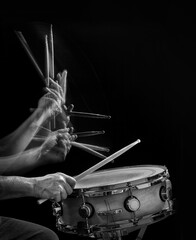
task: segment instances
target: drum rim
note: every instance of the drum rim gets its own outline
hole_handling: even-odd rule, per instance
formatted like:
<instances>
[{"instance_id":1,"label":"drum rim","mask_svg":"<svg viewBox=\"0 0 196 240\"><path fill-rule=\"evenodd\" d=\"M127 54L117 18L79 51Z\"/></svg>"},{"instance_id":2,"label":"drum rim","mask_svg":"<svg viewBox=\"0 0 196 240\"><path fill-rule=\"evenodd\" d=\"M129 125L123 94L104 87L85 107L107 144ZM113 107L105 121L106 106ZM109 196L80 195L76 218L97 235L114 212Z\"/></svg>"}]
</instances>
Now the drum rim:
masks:
<instances>
[{"instance_id":1,"label":"drum rim","mask_svg":"<svg viewBox=\"0 0 196 240\"><path fill-rule=\"evenodd\" d=\"M164 165L156 165L144 164L142 165L138 165L126 166L114 168L109 168L100 170L88 175L93 175L97 173L101 173L113 170L120 170L129 168L135 168L150 167L159 168L163 170L161 173L158 173L152 176L146 177L144 177L140 179L132 181L127 180L127 182L120 182L112 184L106 184L108 183L98 186L94 186L81 188L77 187L73 190L75 191L84 190L85 192L88 191L102 191L104 188L109 190L111 188L113 189L114 186L119 186L124 185L122 186L126 187L129 185L133 186L137 186L139 184L144 184L154 179L161 178L159 177L164 177L164 175L169 175L167 167Z\"/></svg>"}]
</instances>

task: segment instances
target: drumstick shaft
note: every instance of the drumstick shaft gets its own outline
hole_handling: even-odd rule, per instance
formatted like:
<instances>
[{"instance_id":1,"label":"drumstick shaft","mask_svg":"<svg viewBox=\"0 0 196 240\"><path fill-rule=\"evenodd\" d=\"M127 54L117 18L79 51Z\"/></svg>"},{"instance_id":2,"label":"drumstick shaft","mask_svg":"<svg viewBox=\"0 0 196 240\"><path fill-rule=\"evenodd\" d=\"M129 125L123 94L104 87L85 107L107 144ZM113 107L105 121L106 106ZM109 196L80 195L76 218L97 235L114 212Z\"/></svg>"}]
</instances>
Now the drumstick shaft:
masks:
<instances>
[{"instance_id":1,"label":"drumstick shaft","mask_svg":"<svg viewBox=\"0 0 196 240\"><path fill-rule=\"evenodd\" d=\"M45 46L46 60L45 69L46 75L47 87L49 87L49 52L48 41L48 37L49 36L45 35Z\"/></svg>"},{"instance_id":2,"label":"drumstick shaft","mask_svg":"<svg viewBox=\"0 0 196 240\"><path fill-rule=\"evenodd\" d=\"M76 111L72 111L68 113L69 115L77 117L81 117L96 118L109 119L112 117L108 115L97 114L93 113L81 112Z\"/></svg>"},{"instance_id":3,"label":"drumstick shaft","mask_svg":"<svg viewBox=\"0 0 196 240\"><path fill-rule=\"evenodd\" d=\"M50 75L49 77L50 70L49 53L48 38L47 34L46 36L45 34L45 68L46 80L46 84L49 89L50 81L50 77L49 79ZM48 125L49 129L51 129L51 122L49 122Z\"/></svg>"},{"instance_id":4,"label":"drumstick shaft","mask_svg":"<svg viewBox=\"0 0 196 240\"><path fill-rule=\"evenodd\" d=\"M74 111L68 111L65 106L66 105L62 105L62 107L66 115L80 117L95 118L109 119L112 117L108 115L97 114L95 113L82 112Z\"/></svg>"},{"instance_id":5,"label":"drumstick shaft","mask_svg":"<svg viewBox=\"0 0 196 240\"><path fill-rule=\"evenodd\" d=\"M92 167L88 169L80 174L76 176L75 177L76 181L82 180L81 179L97 170L113 160L121 155L140 142L140 140L139 139L134 142L121 149L108 157L103 160Z\"/></svg>"},{"instance_id":6,"label":"drumstick shaft","mask_svg":"<svg viewBox=\"0 0 196 240\"><path fill-rule=\"evenodd\" d=\"M77 132L73 133L78 136L76 137L86 137L98 135L103 134L106 132L103 130L101 131L91 131L81 132Z\"/></svg>"},{"instance_id":7,"label":"drumstick shaft","mask_svg":"<svg viewBox=\"0 0 196 240\"><path fill-rule=\"evenodd\" d=\"M50 27L50 31L49 46L50 46L49 49L50 50L49 53L49 60L50 58L49 67L49 74L52 79L54 79L54 73L55 75L54 70L54 48L53 35L52 24ZM56 121L55 116L54 114L53 121L54 128L56 128Z\"/></svg>"},{"instance_id":8,"label":"drumstick shaft","mask_svg":"<svg viewBox=\"0 0 196 240\"><path fill-rule=\"evenodd\" d=\"M97 164L90 168L78 175L74 177L76 181L82 180L81 179L97 170L105 165L110 162L124 153L137 144L141 142L140 139L139 139L134 142L121 149L108 157L103 160ZM37 203L41 204L49 199L41 199L37 201L39 202Z\"/></svg>"},{"instance_id":9,"label":"drumstick shaft","mask_svg":"<svg viewBox=\"0 0 196 240\"><path fill-rule=\"evenodd\" d=\"M45 82L45 79L43 74L36 61L31 51L29 46L26 41L22 33L18 31L15 32L17 36L22 44L22 45L26 51L28 55L33 63L36 69L44 82Z\"/></svg>"},{"instance_id":10,"label":"drumstick shaft","mask_svg":"<svg viewBox=\"0 0 196 240\"><path fill-rule=\"evenodd\" d=\"M54 79L54 49L53 34L52 26L51 24L50 31L50 43L51 57L51 65L50 63L51 69L50 70L52 79Z\"/></svg>"},{"instance_id":11,"label":"drumstick shaft","mask_svg":"<svg viewBox=\"0 0 196 240\"><path fill-rule=\"evenodd\" d=\"M83 145L90 148L94 150L106 152L109 152L111 150L108 148L95 145L88 144L84 143L81 144Z\"/></svg>"},{"instance_id":12,"label":"drumstick shaft","mask_svg":"<svg viewBox=\"0 0 196 240\"><path fill-rule=\"evenodd\" d=\"M93 155L94 155L103 159L107 158L106 157L106 156L94 150L89 147L84 145L84 144L76 142L72 141L74 142L71 142L71 146L72 145L76 147L81 148L81 149L90 153Z\"/></svg>"}]
</instances>

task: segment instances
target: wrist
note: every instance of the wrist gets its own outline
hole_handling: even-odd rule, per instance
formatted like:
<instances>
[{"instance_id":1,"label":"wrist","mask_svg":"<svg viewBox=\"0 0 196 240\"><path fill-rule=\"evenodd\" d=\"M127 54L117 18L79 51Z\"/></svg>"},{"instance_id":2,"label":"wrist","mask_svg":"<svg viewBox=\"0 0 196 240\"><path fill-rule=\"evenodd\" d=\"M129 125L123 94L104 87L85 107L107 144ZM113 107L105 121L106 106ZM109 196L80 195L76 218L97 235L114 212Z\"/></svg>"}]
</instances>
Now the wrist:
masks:
<instances>
[{"instance_id":1,"label":"wrist","mask_svg":"<svg viewBox=\"0 0 196 240\"><path fill-rule=\"evenodd\" d=\"M36 128L41 125L48 119L50 115L49 111L45 111L41 108L37 108L34 112L32 116L31 115L32 122L32 126Z\"/></svg>"},{"instance_id":2,"label":"wrist","mask_svg":"<svg viewBox=\"0 0 196 240\"><path fill-rule=\"evenodd\" d=\"M37 193L37 182L36 178L29 178L29 183L30 193L31 197L38 198L39 198L38 194Z\"/></svg>"}]
</instances>

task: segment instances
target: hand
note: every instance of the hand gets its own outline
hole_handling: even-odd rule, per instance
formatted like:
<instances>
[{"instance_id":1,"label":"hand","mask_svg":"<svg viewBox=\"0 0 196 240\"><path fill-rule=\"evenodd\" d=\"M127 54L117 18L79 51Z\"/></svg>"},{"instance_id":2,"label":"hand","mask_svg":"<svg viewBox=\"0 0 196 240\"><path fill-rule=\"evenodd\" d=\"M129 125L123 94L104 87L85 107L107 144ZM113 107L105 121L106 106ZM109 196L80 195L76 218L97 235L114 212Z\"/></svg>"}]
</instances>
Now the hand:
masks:
<instances>
[{"instance_id":1,"label":"hand","mask_svg":"<svg viewBox=\"0 0 196 240\"><path fill-rule=\"evenodd\" d=\"M56 82L61 86L61 96L63 100L62 101L62 108L63 108L61 112L57 114L56 118L56 122L61 124L63 123L67 128L69 124L70 126L70 116L67 114L68 110L73 110L73 107L70 108L72 109L67 109L66 104L65 106L66 100L67 84L67 72L65 69L62 73L58 73ZM62 126L59 127L62 128Z\"/></svg>"},{"instance_id":2,"label":"hand","mask_svg":"<svg viewBox=\"0 0 196 240\"><path fill-rule=\"evenodd\" d=\"M34 178L34 194L36 198L43 199L48 199L53 200L57 202L59 202L67 198L67 196L71 194L73 191L74 186L75 188L76 181L74 178L63 173L57 172L59 173L49 174L42 177L38 177Z\"/></svg>"},{"instance_id":3,"label":"hand","mask_svg":"<svg viewBox=\"0 0 196 240\"><path fill-rule=\"evenodd\" d=\"M61 106L64 104L64 97L63 99L64 94L62 89L60 85L56 82L50 78L50 88L46 88L47 93L39 100L38 105L38 109L42 109L42 111L47 112L49 115L50 116L54 115L57 112L62 112Z\"/></svg>"},{"instance_id":4,"label":"hand","mask_svg":"<svg viewBox=\"0 0 196 240\"><path fill-rule=\"evenodd\" d=\"M70 122L70 117L66 112L67 109L65 104L66 100L67 80L67 72L65 69L62 73L58 73L55 81L50 78L49 80L50 80L49 88L46 88L47 92L44 96L40 99L38 108L40 108L43 110L48 112L49 116L50 117L55 114L56 122L58 123L56 127L56 129L63 128L62 123L61 125L62 121L66 126L67 127Z\"/></svg>"},{"instance_id":5,"label":"hand","mask_svg":"<svg viewBox=\"0 0 196 240\"><path fill-rule=\"evenodd\" d=\"M42 145L41 154L43 162L46 162L51 161L49 162L63 161L70 150L71 148L71 141L73 141L77 138L76 137L75 135L70 135L69 133L69 129L67 128L63 129L60 129L54 132L51 132Z\"/></svg>"},{"instance_id":6,"label":"hand","mask_svg":"<svg viewBox=\"0 0 196 240\"><path fill-rule=\"evenodd\" d=\"M70 112L73 110L74 106L72 103L68 108L64 105L63 108L62 112L56 115L56 129L63 128L67 128L67 126L70 130L73 129L72 123L70 121L70 115L67 113Z\"/></svg>"},{"instance_id":7,"label":"hand","mask_svg":"<svg viewBox=\"0 0 196 240\"><path fill-rule=\"evenodd\" d=\"M57 76L57 83L60 85L63 92L62 91L62 96L64 100L64 104L66 102L66 98L67 86L67 72L65 69L62 73L58 73Z\"/></svg>"}]
</instances>

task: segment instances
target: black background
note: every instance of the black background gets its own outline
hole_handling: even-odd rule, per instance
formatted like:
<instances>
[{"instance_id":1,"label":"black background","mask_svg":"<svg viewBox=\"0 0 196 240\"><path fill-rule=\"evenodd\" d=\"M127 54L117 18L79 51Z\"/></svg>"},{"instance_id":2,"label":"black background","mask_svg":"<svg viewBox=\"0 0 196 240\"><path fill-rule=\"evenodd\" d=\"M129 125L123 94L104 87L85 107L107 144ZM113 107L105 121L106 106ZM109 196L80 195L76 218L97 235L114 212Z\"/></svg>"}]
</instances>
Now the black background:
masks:
<instances>
[{"instance_id":1,"label":"black background","mask_svg":"<svg viewBox=\"0 0 196 240\"><path fill-rule=\"evenodd\" d=\"M194 180L194 161L192 153L194 152L195 118L195 59L196 54L195 23L194 9L190 4L170 2L158 3L133 3L128 5L107 1L107 4L96 1L74 2L68 4L65 0L64 5L54 5L49 7L33 6L1 9L1 89L0 93L1 115L1 138L14 130L30 115L29 108L36 107L39 99L43 94L43 83L16 36L14 30L22 31L28 42L43 72L44 70L44 34L48 31L50 24L53 24L55 51L55 62L56 72L68 69L68 89L67 104L74 103L75 110L105 114L113 116L110 120L103 120L71 118L73 125L77 131L100 130L107 131L104 135L80 139L81 141L108 147L112 153L140 138L142 142L106 167L117 167L148 164L153 165L164 165L168 168L173 188L173 195L176 200L176 213L165 220L150 226L145 234L143 239L184 239L185 226L188 221L184 214L193 210L192 200L193 194L192 184ZM50 202L37 207L35 200L29 199L23 200L12 200L4 203L8 208L2 210L4 214L11 215L37 222L55 229L55 218L52 216ZM77 174L98 162L98 158L73 147L70 152L65 162L54 166L46 166L29 173L30 176L44 174L49 172L62 171L71 175ZM71 237L58 233L61 239L67 239Z\"/></svg>"}]
</instances>

